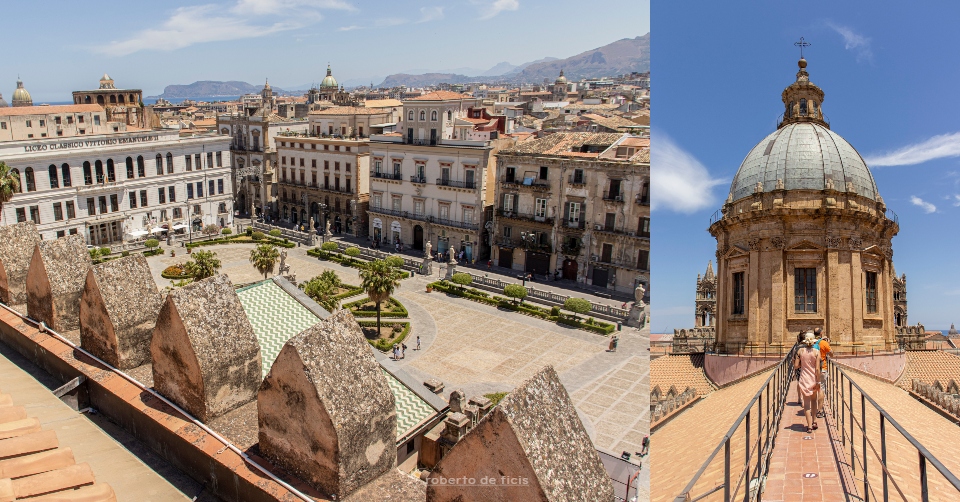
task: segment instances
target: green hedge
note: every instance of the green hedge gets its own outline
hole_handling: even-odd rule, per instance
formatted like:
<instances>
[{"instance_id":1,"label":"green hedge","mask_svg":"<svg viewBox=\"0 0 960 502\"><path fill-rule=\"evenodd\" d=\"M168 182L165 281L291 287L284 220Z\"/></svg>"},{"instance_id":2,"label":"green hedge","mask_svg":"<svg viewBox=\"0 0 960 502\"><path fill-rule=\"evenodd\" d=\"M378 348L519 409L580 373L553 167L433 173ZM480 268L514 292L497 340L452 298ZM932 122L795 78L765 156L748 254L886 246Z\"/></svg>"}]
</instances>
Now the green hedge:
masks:
<instances>
[{"instance_id":1,"label":"green hedge","mask_svg":"<svg viewBox=\"0 0 960 502\"><path fill-rule=\"evenodd\" d=\"M343 293L334 296L331 300L337 301L357 295L364 292L363 288L347 285L343 286L351 289Z\"/></svg>"},{"instance_id":2,"label":"green hedge","mask_svg":"<svg viewBox=\"0 0 960 502\"><path fill-rule=\"evenodd\" d=\"M400 322L404 327L400 334L392 339L386 340L381 339L373 340L366 340L374 347L383 352L387 352L391 351L394 344L402 343L409 333L412 325L408 322ZM376 327L377 323L376 321L358 321L359 326L372 327ZM389 325L391 326L397 322L381 322L381 325Z\"/></svg>"},{"instance_id":3,"label":"green hedge","mask_svg":"<svg viewBox=\"0 0 960 502\"><path fill-rule=\"evenodd\" d=\"M452 285L444 281L438 281L430 284L434 289L511 311L519 312L546 320L551 321L604 335L608 335L616 329L616 325L588 318L584 321L575 320L559 313L559 309L555 307L549 309L527 303L523 304L518 304L506 298L481 292L474 289L461 291L459 286Z\"/></svg>"},{"instance_id":4,"label":"green hedge","mask_svg":"<svg viewBox=\"0 0 960 502\"><path fill-rule=\"evenodd\" d=\"M235 235L204 241L200 241L186 244L186 248L191 249L202 246L213 245L238 243L254 243L254 240L246 239L246 236L242 235ZM280 239L265 237L255 243L269 243L280 247L289 248L297 247L295 243L290 242Z\"/></svg>"},{"instance_id":5,"label":"green hedge","mask_svg":"<svg viewBox=\"0 0 960 502\"><path fill-rule=\"evenodd\" d=\"M324 251L319 248L312 248L306 252L310 256L336 262L344 266L362 269L366 266L367 261L365 261L361 258L346 257L342 255L331 252ZM401 279L406 279L411 276L409 272L400 269L399 273Z\"/></svg>"},{"instance_id":6,"label":"green hedge","mask_svg":"<svg viewBox=\"0 0 960 502\"><path fill-rule=\"evenodd\" d=\"M157 249L148 250L143 252L144 257L149 257L163 254L164 250L161 248L155 248Z\"/></svg>"},{"instance_id":7,"label":"green hedge","mask_svg":"<svg viewBox=\"0 0 960 502\"><path fill-rule=\"evenodd\" d=\"M363 298L343 305L342 308L350 310L354 317L376 317L376 310L358 310L354 311L353 309L369 301L369 298ZM389 312L381 312L381 317L398 318L402 318L410 316L407 310L400 302L394 298L390 298L387 303L400 309Z\"/></svg>"}]
</instances>

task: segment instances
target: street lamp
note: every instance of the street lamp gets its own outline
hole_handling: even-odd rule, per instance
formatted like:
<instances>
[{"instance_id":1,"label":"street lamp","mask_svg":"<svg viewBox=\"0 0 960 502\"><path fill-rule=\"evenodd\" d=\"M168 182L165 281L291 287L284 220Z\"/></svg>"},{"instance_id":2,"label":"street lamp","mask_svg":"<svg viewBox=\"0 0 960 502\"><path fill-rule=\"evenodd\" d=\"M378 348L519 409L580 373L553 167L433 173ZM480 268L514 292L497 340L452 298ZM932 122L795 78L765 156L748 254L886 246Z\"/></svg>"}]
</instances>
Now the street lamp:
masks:
<instances>
[{"instance_id":1,"label":"street lamp","mask_svg":"<svg viewBox=\"0 0 960 502\"><path fill-rule=\"evenodd\" d=\"M326 231L327 214L326 210L328 205L324 203L318 203L318 206L322 215L323 215L323 220L321 232L322 238L322 243L325 243Z\"/></svg>"}]
</instances>

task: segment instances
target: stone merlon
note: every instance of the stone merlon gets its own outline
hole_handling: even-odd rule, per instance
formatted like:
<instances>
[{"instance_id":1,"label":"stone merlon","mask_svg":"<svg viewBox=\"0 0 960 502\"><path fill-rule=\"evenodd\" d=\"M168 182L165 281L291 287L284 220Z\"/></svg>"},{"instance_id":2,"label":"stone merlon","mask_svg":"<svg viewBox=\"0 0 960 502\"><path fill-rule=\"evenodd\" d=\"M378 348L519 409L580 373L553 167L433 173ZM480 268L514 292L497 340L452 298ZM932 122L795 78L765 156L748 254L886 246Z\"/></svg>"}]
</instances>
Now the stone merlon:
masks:
<instances>
[{"instance_id":1,"label":"stone merlon","mask_svg":"<svg viewBox=\"0 0 960 502\"><path fill-rule=\"evenodd\" d=\"M9 305L19 305L26 304L27 300L26 285L28 270L35 247L42 240L33 222L22 222L14 225L0 227L0 300Z\"/></svg>"},{"instance_id":2,"label":"stone merlon","mask_svg":"<svg viewBox=\"0 0 960 502\"><path fill-rule=\"evenodd\" d=\"M63 332L79 329L80 300L88 269L93 265L82 236L72 235L49 241L41 241L35 246L27 276L27 311L29 316L45 323L53 330Z\"/></svg>"}]
</instances>

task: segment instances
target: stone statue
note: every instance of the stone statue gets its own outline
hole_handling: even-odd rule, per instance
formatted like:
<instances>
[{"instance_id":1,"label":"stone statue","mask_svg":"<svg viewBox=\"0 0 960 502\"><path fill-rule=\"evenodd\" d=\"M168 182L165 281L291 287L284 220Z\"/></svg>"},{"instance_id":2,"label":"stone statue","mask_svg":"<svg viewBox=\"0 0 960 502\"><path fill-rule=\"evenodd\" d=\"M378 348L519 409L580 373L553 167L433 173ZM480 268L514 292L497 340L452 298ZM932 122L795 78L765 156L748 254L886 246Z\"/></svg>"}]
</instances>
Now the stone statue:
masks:
<instances>
[{"instance_id":1,"label":"stone statue","mask_svg":"<svg viewBox=\"0 0 960 502\"><path fill-rule=\"evenodd\" d=\"M331 223L329 219L327 219L325 227L325 235L329 237L330 236L332 235L330 228L331 228Z\"/></svg>"},{"instance_id":2,"label":"stone statue","mask_svg":"<svg viewBox=\"0 0 960 502\"><path fill-rule=\"evenodd\" d=\"M315 231L315 222L313 217L312 216L309 218L309 222L308 231L312 233L313 232Z\"/></svg>"},{"instance_id":3,"label":"stone statue","mask_svg":"<svg viewBox=\"0 0 960 502\"><path fill-rule=\"evenodd\" d=\"M282 249L279 256L280 257L279 274L283 274L285 272L289 272L289 266L284 263L287 257L287 253L285 249Z\"/></svg>"},{"instance_id":4,"label":"stone statue","mask_svg":"<svg viewBox=\"0 0 960 502\"><path fill-rule=\"evenodd\" d=\"M642 284L643 283L638 283L637 287L636 287L634 292L635 300L635 304L640 305L644 305L643 299L645 294L645 289Z\"/></svg>"},{"instance_id":5,"label":"stone statue","mask_svg":"<svg viewBox=\"0 0 960 502\"><path fill-rule=\"evenodd\" d=\"M425 251L424 256L425 258L430 259L432 258L432 243L428 240L427 242L426 240L424 247Z\"/></svg>"}]
</instances>

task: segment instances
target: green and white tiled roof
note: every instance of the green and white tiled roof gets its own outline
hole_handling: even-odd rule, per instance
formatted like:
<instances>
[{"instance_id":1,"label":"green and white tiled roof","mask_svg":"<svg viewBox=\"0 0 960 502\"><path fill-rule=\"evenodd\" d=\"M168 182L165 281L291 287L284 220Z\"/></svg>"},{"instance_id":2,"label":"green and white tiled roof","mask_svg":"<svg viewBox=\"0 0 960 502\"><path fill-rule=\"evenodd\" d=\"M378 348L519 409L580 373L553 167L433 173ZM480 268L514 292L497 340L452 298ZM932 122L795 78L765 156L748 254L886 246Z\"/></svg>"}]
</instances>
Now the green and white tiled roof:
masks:
<instances>
[{"instance_id":1,"label":"green and white tiled roof","mask_svg":"<svg viewBox=\"0 0 960 502\"><path fill-rule=\"evenodd\" d=\"M402 437L406 433L437 412L433 408L396 378L385 370L382 369L394 396L397 413L397 429L398 437Z\"/></svg>"},{"instance_id":2,"label":"green and white tiled roof","mask_svg":"<svg viewBox=\"0 0 960 502\"><path fill-rule=\"evenodd\" d=\"M261 347L263 377L265 377L284 345L289 339L321 321L319 317L304 306L272 280L266 280L237 290L237 294ZM405 385L387 371L381 368L394 395L397 412L397 433L399 438L427 419L437 411Z\"/></svg>"},{"instance_id":3,"label":"green and white tiled roof","mask_svg":"<svg viewBox=\"0 0 960 502\"><path fill-rule=\"evenodd\" d=\"M286 292L271 279L238 290L237 294L261 347L262 367L263 377L265 377L285 343L291 338L319 322L319 318Z\"/></svg>"}]
</instances>

